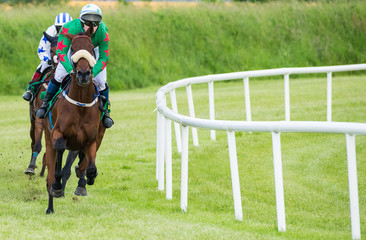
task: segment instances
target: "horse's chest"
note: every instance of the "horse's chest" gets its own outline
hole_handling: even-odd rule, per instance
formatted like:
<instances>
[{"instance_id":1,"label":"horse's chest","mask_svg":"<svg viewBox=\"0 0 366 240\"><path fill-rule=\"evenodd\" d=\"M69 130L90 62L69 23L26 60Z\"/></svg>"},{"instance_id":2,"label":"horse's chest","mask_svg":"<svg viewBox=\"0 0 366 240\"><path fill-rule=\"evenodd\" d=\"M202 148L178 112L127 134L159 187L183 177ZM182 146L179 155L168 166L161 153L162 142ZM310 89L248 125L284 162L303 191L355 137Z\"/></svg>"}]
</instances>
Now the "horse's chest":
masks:
<instances>
[{"instance_id":1,"label":"horse's chest","mask_svg":"<svg viewBox=\"0 0 366 240\"><path fill-rule=\"evenodd\" d=\"M68 128L62 129L60 130L63 134L63 136L67 143L67 146L71 148L83 148L83 147L88 145L96 140L98 130L98 126L99 124L89 122L85 123L79 122L79 124L70 124Z\"/></svg>"},{"instance_id":2,"label":"horse's chest","mask_svg":"<svg viewBox=\"0 0 366 240\"><path fill-rule=\"evenodd\" d=\"M100 116L99 109L95 107L86 109L82 108L81 109L77 108L72 111L69 105L68 107L60 108L58 113L58 117L55 124L55 128L59 128L62 134L64 139L66 140L68 149L80 149L96 141L97 136L100 122ZM63 104L66 106L68 104Z\"/></svg>"},{"instance_id":3,"label":"horse's chest","mask_svg":"<svg viewBox=\"0 0 366 240\"><path fill-rule=\"evenodd\" d=\"M91 144L92 143L96 141L96 133L95 128L92 130L87 128L87 129L83 127L77 127L79 128L75 128L70 131L65 131L64 134L64 139L65 139L67 143L67 147L70 149L80 149Z\"/></svg>"}]
</instances>

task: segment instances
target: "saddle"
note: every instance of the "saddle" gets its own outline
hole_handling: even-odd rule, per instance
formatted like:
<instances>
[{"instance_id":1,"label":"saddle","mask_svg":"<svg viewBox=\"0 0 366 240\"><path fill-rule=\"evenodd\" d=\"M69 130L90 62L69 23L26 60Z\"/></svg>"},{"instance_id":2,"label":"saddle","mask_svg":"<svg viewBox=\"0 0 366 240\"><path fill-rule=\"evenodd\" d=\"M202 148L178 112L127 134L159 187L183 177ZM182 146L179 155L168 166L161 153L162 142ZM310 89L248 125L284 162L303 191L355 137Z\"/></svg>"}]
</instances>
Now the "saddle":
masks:
<instances>
[{"instance_id":1,"label":"saddle","mask_svg":"<svg viewBox=\"0 0 366 240\"><path fill-rule=\"evenodd\" d=\"M46 116L50 112L54 104L56 103L59 98L60 93L68 87L71 82L71 77L69 73L64 79L62 82L60 87L58 91L54 96L51 101L50 100L49 106L46 112ZM40 96L41 100L42 98L43 100L46 93L46 91L43 91Z\"/></svg>"},{"instance_id":2,"label":"saddle","mask_svg":"<svg viewBox=\"0 0 366 240\"><path fill-rule=\"evenodd\" d=\"M35 96L37 96L41 88L42 84L50 82L49 81L48 79L46 82L47 77L48 77L52 70L52 67L49 67L45 69L39 79L41 80L39 80L34 82L28 85L27 90L31 90L33 94L33 96L31 100L30 99L30 104L32 104L35 98Z\"/></svg>"}]
</instances>

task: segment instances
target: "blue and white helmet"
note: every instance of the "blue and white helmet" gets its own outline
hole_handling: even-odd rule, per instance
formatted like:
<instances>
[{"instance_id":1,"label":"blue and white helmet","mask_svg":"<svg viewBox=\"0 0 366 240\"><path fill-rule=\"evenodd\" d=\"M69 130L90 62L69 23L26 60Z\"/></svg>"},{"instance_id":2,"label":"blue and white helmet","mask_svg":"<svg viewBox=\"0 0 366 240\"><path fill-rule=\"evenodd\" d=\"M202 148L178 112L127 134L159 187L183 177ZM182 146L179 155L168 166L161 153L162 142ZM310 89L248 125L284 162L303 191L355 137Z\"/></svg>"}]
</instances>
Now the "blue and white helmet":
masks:
<instances>
[{"instance_id":1,"label":"blue and white helmet","mask_svg":"<svg viewBox=\"0 0 366 240\"><path fill-rule=\"evenodd\" d=\"M72 20L72 18L69 13L64 12L62 13L61 13L56 16L54 25L57 26L61 26L68 22Z\"/></svg>"}]
</instances>

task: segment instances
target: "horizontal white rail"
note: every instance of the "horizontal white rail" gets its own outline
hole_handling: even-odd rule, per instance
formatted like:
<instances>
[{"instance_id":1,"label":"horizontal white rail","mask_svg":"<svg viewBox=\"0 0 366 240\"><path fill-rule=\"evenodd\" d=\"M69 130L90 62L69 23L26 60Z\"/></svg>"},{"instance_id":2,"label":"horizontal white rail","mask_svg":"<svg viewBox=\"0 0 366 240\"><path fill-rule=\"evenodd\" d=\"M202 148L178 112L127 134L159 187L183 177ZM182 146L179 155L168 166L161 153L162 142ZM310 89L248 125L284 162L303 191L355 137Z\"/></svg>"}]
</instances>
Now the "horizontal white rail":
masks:
<instances>
[{"instance_id":1,"label":"horizontal white rail","mask_svg":"<svg viewBox=\"0 0 366 240\"><path fill-rule=\"evenodd\" d=\"M203 129L210 129L226 131L245 132L270 132L315 133L333 133L346 134L366 135L366 123L333 122L307 121L253 121L249 122L241 121L217 120L212 120L188 117L180 114L176 114L166 107L163 107L158 110L166 117L185 126L190 126Z\"/></svg>"},{"instance_id":2,"label":"horizontal white rail","mask_svg":"<svg viewBox=\"0 0 366 240\"><path fill-rule=\"evenodd\" d=\"M227 131L235 213L235 218L242 221L242 211L239 178L236 153L235 132L272 132L272 137L276 195L278 231L286 231L285 213L282 168L282 161L280 133L321 133L346 134L347 157L349 178L350 208L352 232L352 239L361 239L358 192L355 139L355 135L366 135L366 123L338 122L332 122L331 110L332 84L332 72L340 72L366 70L366 64L349 65L318 67L294 68L287 68L230 73L188 78L169 83L159 89L156 95L156 104L158 112L157 123L157 163L156 174L159 181L158 190L164 190L164 152L167 166L167 199L172 199L171 180L171 145L170 120L174 121L178 152L181 152L181 209L187 212L188 194L188 127L191 127L194 146L198 146L198 140L196 128L211 130L211 139L215 139L214 130ZM310 74L313 73L327 73L327 121L290 121L290 115L289 74ZM251 116L249 90L249 77L277 76L283 74L285 82L285 121L252 121ZM213 81L244 79L244 87L247 121L215 120L214 107ZM195 118L191 84L209 83L209 101L210 119ZM176 107L175 88L186 87L190 116L179 114ZM173 111L166 106L166 93L171 93ZM180 140L180 131L176 124L180 124L182 128L182 135Z\"/></svg>"},{"instance_id":3,"label":"horizontal white rail","mask_svg":"<svg viewBox=\"0 0 366 240\"><path fill-rule=\"evenodd\" d=\"M238 79L243 79L247 77L256 77L273 76L291 74L306 74L317 73L340 72L355 71L366 70L366 64L358 64L354 65L341 65L337 66L315 67L291 68L285 68L265 70L261 70L240 72L220 74L201 76L182 79L174 82L171 82L164 86L159 89L158 92L168 93L170 90L189 85L190 84L206 83L210 81L220 81ZM157 101L157 106L159 105Z\"/></svg>"}]
</instances>

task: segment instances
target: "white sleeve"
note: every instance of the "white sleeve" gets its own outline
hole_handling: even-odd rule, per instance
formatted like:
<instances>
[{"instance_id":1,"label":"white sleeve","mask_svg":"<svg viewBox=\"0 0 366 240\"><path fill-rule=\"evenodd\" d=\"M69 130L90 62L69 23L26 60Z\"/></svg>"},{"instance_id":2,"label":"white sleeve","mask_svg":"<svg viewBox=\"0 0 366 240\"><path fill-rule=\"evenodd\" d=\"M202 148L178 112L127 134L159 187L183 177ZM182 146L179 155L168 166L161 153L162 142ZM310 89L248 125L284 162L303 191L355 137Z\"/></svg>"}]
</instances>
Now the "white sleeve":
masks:
<instances>
[{"instance_id":1,"label":"white sleeve","mask_svg":"<svg viewBox=\"0 0 366 240\"><path fill-rule=\"evenodd\" d=\"M51 43L48 41L44 35L43 34L38 47L38 55L41 61L41 62L45 62L49 59L51 59L50 51L51 47ZM51 25L45 32L51 36L53 36L57 34L57 33L56 29L54 25Z\"/></svg>"}]
</instances>

